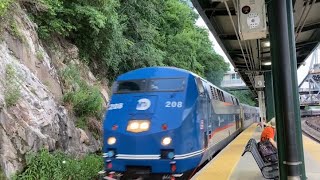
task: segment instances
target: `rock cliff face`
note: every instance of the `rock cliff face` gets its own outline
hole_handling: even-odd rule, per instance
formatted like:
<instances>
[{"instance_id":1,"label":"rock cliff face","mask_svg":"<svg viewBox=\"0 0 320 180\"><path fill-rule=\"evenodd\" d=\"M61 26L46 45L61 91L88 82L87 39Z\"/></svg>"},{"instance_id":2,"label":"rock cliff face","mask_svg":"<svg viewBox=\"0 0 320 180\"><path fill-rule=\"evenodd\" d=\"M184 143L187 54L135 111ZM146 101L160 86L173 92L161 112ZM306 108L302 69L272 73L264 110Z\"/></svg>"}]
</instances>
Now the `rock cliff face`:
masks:
<instances>
[{"instance_id":1,"label":"rock cliff face","mask_svg":"<svg viewBox=\"0 0 320 180\"><path fill-rule=\"evenodd\" d=\"M65 45L57 41L58 48L50 52L45 50L38 37L36 31L36 25L31 21L23 10L16 4L15 11L10 19L0 33L0 165L5 175L9 177L17 171L22 170L25 164L25 157L26 153L44 148L51 150L61 149L67 153L80 156L86 153L96 151L101 148L101 142L93 137L90 132L75 127L75 116L63 106L61 102L63 91L63 87L60 82L57 73L67 60L77 62L77 48L70 44ZM100 88L106 102L108 99L108 95L106 89ZM91 72L88 72L89 81L96 81ZM10 104L10 98L14 99L16 96L18 100L14 104Z\"/></svg>"}]
</instances>

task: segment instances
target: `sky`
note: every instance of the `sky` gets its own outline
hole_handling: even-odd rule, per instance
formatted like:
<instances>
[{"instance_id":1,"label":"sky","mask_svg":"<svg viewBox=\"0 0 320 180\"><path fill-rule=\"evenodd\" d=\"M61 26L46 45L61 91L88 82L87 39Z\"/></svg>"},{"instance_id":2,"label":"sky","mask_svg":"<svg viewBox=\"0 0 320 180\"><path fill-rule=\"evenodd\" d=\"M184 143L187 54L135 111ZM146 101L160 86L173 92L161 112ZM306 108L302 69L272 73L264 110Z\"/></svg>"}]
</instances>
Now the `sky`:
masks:
<instances>
[{"instance_id":1,"label":"sky","mask_svg":"<svg viewBox=\"0 0 320 180\"><path fill-rule=\"evenodd\" d=\"M229 63L230 67L230 68L233 72L234 68L221 48L212 34L209 30L205 23L199 14L199 18L196 23L197 26L202 27L208 29L209 34L209 38L213 45L214 50L220 55L224 58L225 61ZM297 72L298 84L299 85L303 80L307 74L309 70L310 63L312 58L312 55L310 55L305 62L304 65L301 65ZM319 55L320 53L320 52L318 53Z\"/></svg>"}]
</instances>

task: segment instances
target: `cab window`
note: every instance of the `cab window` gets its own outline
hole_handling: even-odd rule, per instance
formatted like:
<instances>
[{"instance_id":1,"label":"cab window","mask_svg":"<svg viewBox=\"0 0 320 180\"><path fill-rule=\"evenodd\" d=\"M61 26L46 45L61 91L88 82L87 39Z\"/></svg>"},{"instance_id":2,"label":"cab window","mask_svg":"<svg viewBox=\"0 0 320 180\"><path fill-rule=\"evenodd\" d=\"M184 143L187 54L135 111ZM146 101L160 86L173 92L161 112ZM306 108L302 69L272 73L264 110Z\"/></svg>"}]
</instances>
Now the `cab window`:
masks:
<instances>
[{"instance_id":1,"label":"cab window","mask_svg":"<svg viewBox=\"0 0 320 180\"><path fill-rule=\"evenodd\" d=\"M115 93L132 93L151 92L162 92L169 91L167 92L174 91L183 91L185 87L185 79L183 78L173 78L169 79L150 79L136 80L120 81L114 84L113 91Z\"/></svg>"},{"instance_id":2,"label":"cab window","mask_svg":"<svg viewBox=\"0 0 320 180\"><path fill-rule=\"evenodd\" d=\"M186 81L182 78L174 78L172 79L151 79L149 85L149 91L180 91L184 90L185 82Z\"/></svg>"},{"instance_id":3,"label":"cab window","mask_svg":"<svg viewBox=\"0 0 320 180\"><path fill-rule=\"evenodd\" d=\"M133 81L119 81L115 87L116 91L115 93L124 93L137 92L141 92L145 91L146 87L146 80L135 80Z\"/></svg>"}]
</instances>

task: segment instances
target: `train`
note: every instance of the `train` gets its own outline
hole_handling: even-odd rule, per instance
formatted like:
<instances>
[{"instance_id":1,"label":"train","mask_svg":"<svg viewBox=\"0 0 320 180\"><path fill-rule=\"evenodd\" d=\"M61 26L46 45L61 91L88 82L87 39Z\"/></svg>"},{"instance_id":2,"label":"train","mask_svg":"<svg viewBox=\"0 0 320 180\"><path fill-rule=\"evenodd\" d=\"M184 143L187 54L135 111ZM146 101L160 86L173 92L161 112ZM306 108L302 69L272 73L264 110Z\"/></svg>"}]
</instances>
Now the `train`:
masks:
<instances>
[{"instance_id":1,"label":"train","mask_svg":"<svg viewBox=\"0 0 320 180\"><path fill-rule=\"evenodd\" d=\"M318 106L300 106L300 113L301 117L319 116L320 116L320 105L316 105Z\"/></svg>"},{"instance_id":2,"label":"train","mask_svg":"<svg viewBox=\"0 0 320 180\"><path fill-rule=\"evenodd\" d=\"M221 89L192 72L174 67L147 67L124 73L117 78L112 87L112 96L103 123L103 147L104 169L101 174L110 179L132 179L153 177L151 179L188 179L196 168L209 160L249 125L259 120L259 108L241 104L236 97Z\"/></svg>"}]
</instances>

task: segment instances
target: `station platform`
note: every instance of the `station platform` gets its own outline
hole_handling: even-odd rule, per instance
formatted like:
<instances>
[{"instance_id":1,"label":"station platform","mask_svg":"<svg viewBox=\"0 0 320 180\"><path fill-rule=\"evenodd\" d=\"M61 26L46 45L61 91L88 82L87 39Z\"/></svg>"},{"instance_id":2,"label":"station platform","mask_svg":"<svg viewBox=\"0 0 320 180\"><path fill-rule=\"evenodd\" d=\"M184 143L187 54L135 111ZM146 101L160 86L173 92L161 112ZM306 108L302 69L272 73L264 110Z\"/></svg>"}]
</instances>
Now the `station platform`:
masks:
<instances>
[{"instance_id":1,"label":"station platform","mask_svg":"<svg viewBox=\"0 0 320 180\"><path fill-rule=\"evenodd\" d=\"M193 176L192 180L213 180L211 179L220 180L264 180L259 168L250 152L247 153L243 156L241 156L247 143L249 139L253 138L259 141L260 136L262 129L255 124L253 124L239 135L204 167L198 172ZM320 176L320 144L314 141L306 136L303 136L304 155L306 172L308 180L319 180Z\"/></svg>"}]
</instances>

